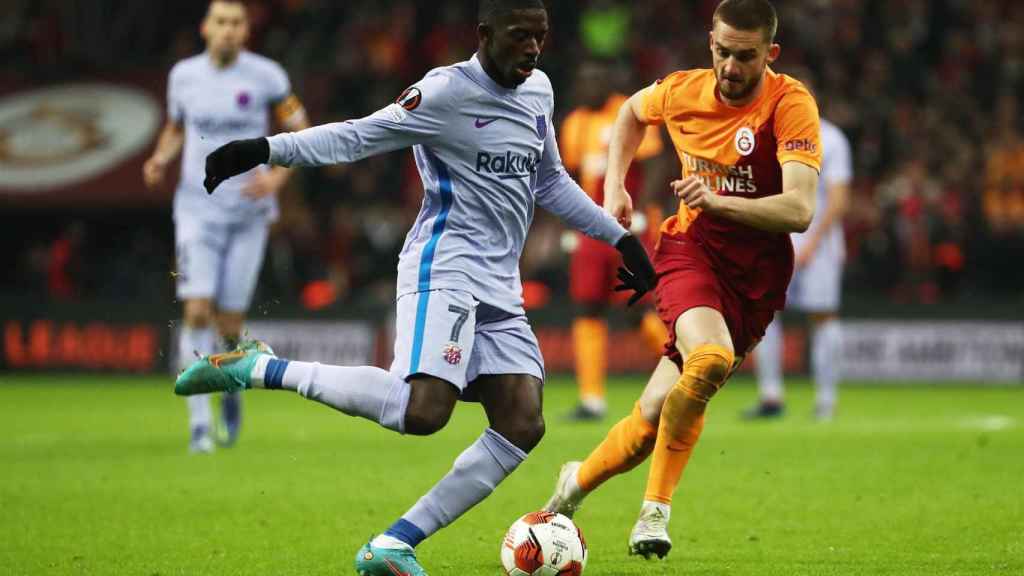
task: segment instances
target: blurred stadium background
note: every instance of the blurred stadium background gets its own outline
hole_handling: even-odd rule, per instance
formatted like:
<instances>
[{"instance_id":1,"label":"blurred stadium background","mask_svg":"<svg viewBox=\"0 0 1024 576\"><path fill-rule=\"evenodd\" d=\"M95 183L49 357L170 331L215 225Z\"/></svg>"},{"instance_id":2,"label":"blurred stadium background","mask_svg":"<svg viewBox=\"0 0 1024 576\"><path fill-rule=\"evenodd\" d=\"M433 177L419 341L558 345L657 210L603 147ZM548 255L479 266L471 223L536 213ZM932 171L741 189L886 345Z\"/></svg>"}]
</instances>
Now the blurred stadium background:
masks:
<instances>
[{"instance_id":1,"label":"blurred stadium background","mask_svg":"<svg viewBox=\"0 0 1024 576\"><path fill-rule=\"evenodd\" d=\"M1024 549L1019 530L1024 504L1010 486L1021 479L1021 389L1024 373L1024 3L1007 0L779 0L783 70L807 70L814 77L820 109L852 139L856 170L851 206L844 223L849 255L844 282L844 369L851 388L831 433L801 420L781 428L746 428L730 419L755 393L740 380L718 403L724 415L690 477L694 489L680 513L709 521L701 535L689 537L693 574L720 574L724 556L737 574L1020 574ZM398 512L417 489L368 478L409 497L393 505L353 499L360 487L326 490L336 479L337 426L359 428L359 457L370 463L373 443L415 460L421 454L318 408L253 399L253 420L238 450L213 469L185 459L185 407L169 394L176 325L182 312L174 297L171 186L153 193L141 184L141 167L163 123L165 82L172 63L203 50L198 31L205 0L5 0L0 3L0 290L0 414L14 432L0 447L16 472L0 483L4 547L0 560L13 574L70 573L198 573L332 573L299 552L345 560L384 512ZM282 217L274 226L248 327L291 358L388 365L396 255L420 205L421 189L410 152L402 151L347 167L299 171L281 195ZM251 48L284 64L315 125L364 115L384 106L431 68L464 59L476 49L474 0L253 0ZM552 77L563 118L579 101L573 74L586 57L615 63L620 90L630 92L675 69L709 65L705 33L715 0L552 0L552 34L540 66ZM566 253L561 224L539 211L522 268L533 321L551 373L568 374L572 366ZM222 530L239 528L209 509L223 506L247 527L237 539L275 544L249 510L256 501L278 517L279 539L321 522L298 549L253 559L222 543L235 565L188 542L191 522L200 516ZM432 548L440 573L472 573L477 552L496 562L501 525L531 506L506 489L467 523L475 532L464 565ZM634 335L628 312L617 311L612 358L612 411L625 411L655 360ZM539 454L510 484L540 504L567 446L591 446L604 429L552 426ZM758 503L752 519L762 533L718 517L707 482L740 493L773 470L776 501ZM185 506L159 480L214 485L233 474L270 474L267 491L199 500ZM786 367L791 373L807 372L806 330L800 321L786 327ZM607 498L590 521L628 529L633 513ZM305 468L315 506L287 508L295 468ZM480 418L470 410L442 446L453 455ZM569 409L571 379L556 377L547 411ZM775 553L729 547L725 536L738 534L751 546L775 533ZM595 534L594 550L625 548L621 533ZM809 496L828 522L786 515L803 509ZM831 552L804 547L823 531L836 535ZM138 537L138 528L160 524L168 541ZM617 574L647 573L639 568L618 569L617 558L594 561ZM747 501L728 502L725 519L749 512ZM819 572L835 553L866 551ZM950 486L918 481L963 473ZM633 475L626 497L634 502L642 477ZM447 467L447 454L423 478L434 478ZM676 173L679 162L669 150L660 161ZM809 407L809 390L799 386L792 396ZM768 566L781 559L795 563L774 573ZM815 453L833 457L805 469ZM322 523L339 508L351 515ZM341 553L323 543L341 540ZM439 541L455 543L451 529Z\"/></svg>"},{"instance_id":2,"label":"blurred stadium background","mask_svg":"<svg viewBox=\"0 0 1024 576\"><path fill-rule=\"evenodd\" d=\"M849 324L846 355L852 366L885 368L885 375L864 369L860 377L947 377L1018 382L1024 372L1024 266L1024 142L1020 135L1024 86L1024 5L1007 1L926 1L780 0L782 69L811 71L822 111L848 134L854 145L856 178L845 228L850 251L844 284L844 316L883 324ZM197 24L206 9L203 1L9 0L0 5L0 96L0 239L5 328L3 363L10 368L162 370L169 355L168 323L179 315L173 297L173 245L170 206L173 185L158 193L146 191L138 175L163 120L164 82L173 62L202 50ZM275 227L254 303L254 318L379 318L392 302L395 255L418 208L421 191L410 153L401 152L348 167L301 171L282 195L282 217ZM270 0L252 2L252 49L284 63L315 124L359 116L381 107L431 68L464 58L474 50L474 2ZM553 34L542 63L556 84L557 110L564 116L575 106L574 72L584 57L616 62L621 90L630 92L675 69L708 64L704 30L715 1L551 2ZM561 224L540 214L523 265L534 322L543 330L550 369L560 372L572 366L567 338L567 255L560 242ZM650 359L638 348L613 360L612 371L645 371ZM788 349L799 350L806 338L795 323L787 333ZM360 351L386 363L377 339ZM789 351L788 367L802 369L803 355ZM675 173L678 161L669 150L663 160ZM955 321L979 321L954 331Z\"/></svg>"}]
</instances>

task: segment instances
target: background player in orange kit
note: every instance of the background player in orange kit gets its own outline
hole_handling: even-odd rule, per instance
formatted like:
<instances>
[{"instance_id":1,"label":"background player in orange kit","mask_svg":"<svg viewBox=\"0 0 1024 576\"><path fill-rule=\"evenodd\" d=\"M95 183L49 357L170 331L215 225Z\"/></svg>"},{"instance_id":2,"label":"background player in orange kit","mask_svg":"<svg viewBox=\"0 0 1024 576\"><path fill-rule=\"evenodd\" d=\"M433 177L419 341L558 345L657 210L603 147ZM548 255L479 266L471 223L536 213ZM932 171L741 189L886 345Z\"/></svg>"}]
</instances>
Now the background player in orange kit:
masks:
<instances>
[{"instance_id":1,"label":"background player in orange kit","mask_svg":"<svg viewBox=\"0 0 1024 576\"><path fill-rule=\"evenodd\" d=\"M586 495L614 475L628 471L654 453L640 516L629 538L630 553L664 557L672 546L667 530L672 495L703 428L706 405L764 333L776 310L782 309L793 268L793 252L788 233L805 231L812 220L821 158L818 111L814 99L801 83L767 68L781 52L774 40L777 24L776 11L767 0L725 0L717 5L709 38L714 67L677 72L632 96L621 110L612 136L604 206L628 226L633 211L624 176L647 126L665 123L682 162L683 178L671 184L680 201L679 212L664 223L656 256L658 312L671 331L666 351L631 415L620 421L583 463L571 462L563 466L556 489L546 509L572 514Z\"/></svg>"},{"instance_id":2,"label":"background player in orange kit","mask_svg":"<svg viewBox=\"0 0 1024 576\"><path fill-rule=\"evenodd\" d=\"M606 412L605 382L607 366L608 338L607 307L617 300L613 288L622 258L615 249L577 232L570 264L570 291L576 315L572 328L576 378L579 389L579 403L569 417L579 420L602 419ZM603 62L591 60L581 64L576 80L578 106L565 118L560 131L560 147L564 165L590 197L599 204L603 204L603 190L612 130L620 108L629 97L616 91L616 81L610 67ZM659 129L653 126L648 128L636 153L636 160L653 160L643 166L636 164L630 167L626 177L627 189L637 197L639 191L652 183L659 184L656 158L664 149ZM656 242L662 213L655 203L647 207L645 218L635 218L631 229L651 251ZM668 333L654 311L648 310L640 324L640 334L656 349L661 348Z\"/></svg>"}]
</instances>

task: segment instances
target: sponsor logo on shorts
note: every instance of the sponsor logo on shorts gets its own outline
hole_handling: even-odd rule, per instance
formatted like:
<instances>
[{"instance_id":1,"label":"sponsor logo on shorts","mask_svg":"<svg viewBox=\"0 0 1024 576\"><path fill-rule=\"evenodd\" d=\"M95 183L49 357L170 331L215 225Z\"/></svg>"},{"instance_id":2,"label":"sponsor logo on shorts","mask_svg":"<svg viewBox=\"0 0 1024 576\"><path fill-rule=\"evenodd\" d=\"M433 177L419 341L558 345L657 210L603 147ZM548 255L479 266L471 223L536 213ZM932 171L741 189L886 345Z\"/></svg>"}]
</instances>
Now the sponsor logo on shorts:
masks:
<instances>
[{"instance_id":1,"label":"sponsor logo on shorts","mask_svg":"<svg viewBox=\"0 0 1024 576\"><path fill-rule=\"evenodd\" d=\"M456 343L450 342L443 348L442 354L445 361L451 365L457 365L461 363L462 357L462 348Z\"/></svg>"}]
</instances>

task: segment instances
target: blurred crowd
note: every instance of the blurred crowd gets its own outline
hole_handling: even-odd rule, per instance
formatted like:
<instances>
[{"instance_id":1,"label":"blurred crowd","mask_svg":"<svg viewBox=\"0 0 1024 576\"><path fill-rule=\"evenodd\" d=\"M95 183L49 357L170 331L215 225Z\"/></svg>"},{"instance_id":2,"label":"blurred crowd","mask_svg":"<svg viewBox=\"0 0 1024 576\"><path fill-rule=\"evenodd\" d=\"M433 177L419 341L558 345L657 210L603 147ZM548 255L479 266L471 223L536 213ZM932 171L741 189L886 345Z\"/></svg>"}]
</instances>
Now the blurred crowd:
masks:
<instances>
[{"instance_id":1,"label":"blurred crowd","mask_svg":"<svg viewBox=\"0 0 1024 576\"><path fill-rule=\"evenodd\" d=\"M845 222L850 257L844 287L848 295L880 296L897 301L943 302L1024 295L1024 269L1016 264L1024 251L1024 140L1021 136L1024 83L1024 3L1002 0L778 0L782 71L796 71L812 80L823 115L839 125L852 141L856 170L851 207ZM256 0L251 2L252 48L283 63L315 124L362 116L386 104L429 69L467 58L475 50L475 0ZM363 298L392 298L395 258L420 203L421 185L408 152L398 152L354 165L301 171L282 194L282 218L275 228L256 300L288 300L316 308ZM163 77L175 61L202 50L197 26L205 10L204 0L7 0L0 4L0 82L51 83L146 71ZM574 107L573 72L584 58L600 58L630 72L622 87L630 92L673 70L710 65L706 34L716 0L553 0L551 5L552 33L541 64L555 84L558 113L564 116ZM21 280L0 281L0 289L45 289L55 297L122 294L124 285L82 279L98 265L131 257L147 280L127 284L172 292L164 278L173 258L169 207L164 215L147 214L143 220L164 223L143 233L146 253L118 254L125 244L105 240L87 250L88 238L102 239L109 220L51 219L19 247ZM540 214L524 263L524 277L543 281L555 293L565 289L565 255L557 222Z\"/></svg>"}]
</instances>

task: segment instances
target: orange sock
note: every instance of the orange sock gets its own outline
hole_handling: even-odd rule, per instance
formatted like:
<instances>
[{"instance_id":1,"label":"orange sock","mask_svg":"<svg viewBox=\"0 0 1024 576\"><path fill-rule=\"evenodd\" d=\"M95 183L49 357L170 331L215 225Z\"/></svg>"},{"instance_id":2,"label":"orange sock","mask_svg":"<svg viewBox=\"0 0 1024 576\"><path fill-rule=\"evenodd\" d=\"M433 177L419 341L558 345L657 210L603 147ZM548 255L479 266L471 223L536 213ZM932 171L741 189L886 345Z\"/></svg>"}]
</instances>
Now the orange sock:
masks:
<instances>
[{"instance_id":1,"label":"orange sock","mask_svg":"<svg viewBox=\"0 0 1024 576\"><path fill-rule=\"evenodd\" d=\"M605 402L605 380L607 361L608 326L604 319L591 317L581 317L574 321L572 329L575 357L576 374L579 386L580 401Z\"/></svg>"},{"instance_id":2,"label":"orange sock","mask_svg":"<svg viewBox=\"0 0 1024 576\"><path fill-rule=\"evenodd\" d=\"M578 486L585 491L591 491L607 480L614 476L630 470L645 460L654 448L658 430L642 416L638 401L631 414L617 423L608 433L606 437L585 460L579 469L577 475Z\"/></svg>"},{"instance_id":3,"label":"orange sock","mask_svg":"<svg viewBox=\"0 0 1024 576\"><path fill-rule=\"evenodd\" d=\"M665 325L660 318L657 313L652 310L648 310L644 315L641 321L640 328L640 332L642 337L649 347L653 351L660 355L664 353L665 345L668 340L669 334Z\"/></svg>"},{"instance_id":4,"label":"orange sock","mask_svg":"<svg viewBox=\"0 0 1024 576\"><path fill-rule=\"evenodd\" d=\"M729 375L734 359L733 353L724 347L713 345L705 345L694 350L686 360L679 380L667 396L662 410L645 497L649 501L671 504L672 496L703 429L705 408L709 400L724 384Z\"/></svg>"}]
</instances>

